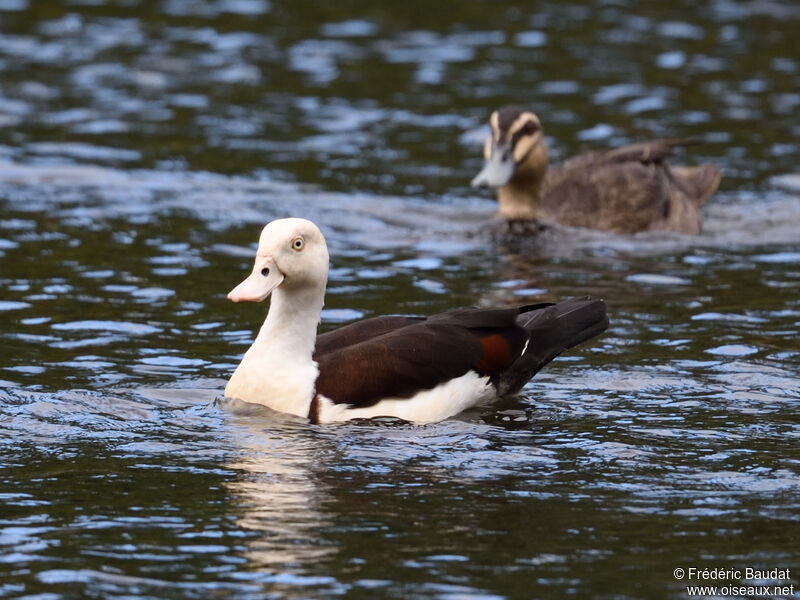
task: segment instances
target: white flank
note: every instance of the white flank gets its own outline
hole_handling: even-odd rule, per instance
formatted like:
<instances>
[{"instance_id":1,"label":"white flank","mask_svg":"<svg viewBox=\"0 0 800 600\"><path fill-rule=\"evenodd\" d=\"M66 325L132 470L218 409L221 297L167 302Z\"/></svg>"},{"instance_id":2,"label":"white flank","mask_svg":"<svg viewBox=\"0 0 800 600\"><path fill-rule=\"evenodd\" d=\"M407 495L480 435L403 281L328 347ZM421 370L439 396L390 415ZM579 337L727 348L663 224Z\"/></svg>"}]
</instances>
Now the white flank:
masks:
<instances>
[{"instance_id":1,"label":"white flank","mask_svg":"<svg viewBox=\"0 0 800 600\"><path fill-rule=\"evenodd\" d=\"M410 398L391 398L385 399L372 406L363 408L353 408L345 404L335 404L328 398L321 396L319 419L321 424L360 418L370 418L383 416L394 417L417 423L428 423L440 421L472 407L480 405L496 398L495 389L489 382L489 377L483 377L472 371L464 375L444 383L430 390L422 391Z\"/></svg>"}]
</instances>

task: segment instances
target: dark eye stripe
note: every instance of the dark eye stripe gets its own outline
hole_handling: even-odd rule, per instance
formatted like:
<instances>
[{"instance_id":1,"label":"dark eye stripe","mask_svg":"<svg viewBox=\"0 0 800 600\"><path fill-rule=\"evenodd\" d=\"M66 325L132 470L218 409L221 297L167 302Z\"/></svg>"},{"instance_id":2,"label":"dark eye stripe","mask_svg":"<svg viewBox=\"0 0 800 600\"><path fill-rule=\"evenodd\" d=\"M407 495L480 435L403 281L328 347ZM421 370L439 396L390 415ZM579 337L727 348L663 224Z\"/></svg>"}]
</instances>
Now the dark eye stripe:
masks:
<instances>
[{"instance_id":1,"label":"dark eye stripe","mask_svg":"<svg viewBox=\"0 0 800 600\"><path fill-rule=\"evenodd\" d=\"M526 122L526 126L522 127L512 134L510 145L513 149L519 140L519 139L527 135L530 135L536 131L536 128L529 128ZM531 124L533 122L527 122Z\"/></svg>"}]
</instances>

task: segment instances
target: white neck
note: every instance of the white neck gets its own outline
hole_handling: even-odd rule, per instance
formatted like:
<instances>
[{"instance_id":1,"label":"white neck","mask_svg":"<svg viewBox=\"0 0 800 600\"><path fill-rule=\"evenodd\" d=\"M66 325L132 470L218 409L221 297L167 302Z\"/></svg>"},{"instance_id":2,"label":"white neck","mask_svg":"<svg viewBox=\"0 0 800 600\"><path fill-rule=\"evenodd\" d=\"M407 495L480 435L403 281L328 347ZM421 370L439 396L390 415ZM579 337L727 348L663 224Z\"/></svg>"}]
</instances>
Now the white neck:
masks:
<instances>
[{"instance_id":1,"label":"white neck","mask_svg":"<svg viewBox=\"0 0 800 600\"><path fill-rule=\"evenodd\" d=\"M245 355L229 381L225 391L226 396L265 405L276 410L306 417L308 413L319 369L312 358L316 339L316 333L324 301L325 279L318 286L295 289L279 287L272 293L270 307L266 318L254 342Z\"/></svg>"}]
</instances>

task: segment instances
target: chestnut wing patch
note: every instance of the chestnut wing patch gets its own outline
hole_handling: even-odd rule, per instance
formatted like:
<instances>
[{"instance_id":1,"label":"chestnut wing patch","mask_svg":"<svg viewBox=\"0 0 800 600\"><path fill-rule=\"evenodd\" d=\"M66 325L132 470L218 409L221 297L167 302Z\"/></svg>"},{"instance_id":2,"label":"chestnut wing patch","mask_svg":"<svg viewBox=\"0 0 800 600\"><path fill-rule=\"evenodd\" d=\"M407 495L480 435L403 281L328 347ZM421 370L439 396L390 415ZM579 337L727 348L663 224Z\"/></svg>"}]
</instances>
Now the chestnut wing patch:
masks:
<instances>
[{"instance_id":1,"label":"chestnut wing patch","mask_svg":"<svg viewBox=\"0 0 800 600\"><path fill-rule=\"evenodd\" d=\"M480 359L474 366L476 371L483 375L489 375L507 366L511 363L511 344L508 339L497 333L481 336L480 339L482 351Z\"/></svg>"},{"instance_id":2,"label":"chestnut wing patch","mask_svg":"<svg viewBox=\"0 0 800 600\"><path fill-rule=\"evenodd\" d=\"M359 407L371 406L385 398L410 398L420 391L431 389L442 383L461 376L471 370L490 377L511 365L520 355L528 338L528 333L514 322L520 309L461 309L433 317L424 322L407 325L396 330L335 350L330 350L316 357L320 370L316 386L317 392L337 403L344 403Z\"/></svg>"}]
</instances>

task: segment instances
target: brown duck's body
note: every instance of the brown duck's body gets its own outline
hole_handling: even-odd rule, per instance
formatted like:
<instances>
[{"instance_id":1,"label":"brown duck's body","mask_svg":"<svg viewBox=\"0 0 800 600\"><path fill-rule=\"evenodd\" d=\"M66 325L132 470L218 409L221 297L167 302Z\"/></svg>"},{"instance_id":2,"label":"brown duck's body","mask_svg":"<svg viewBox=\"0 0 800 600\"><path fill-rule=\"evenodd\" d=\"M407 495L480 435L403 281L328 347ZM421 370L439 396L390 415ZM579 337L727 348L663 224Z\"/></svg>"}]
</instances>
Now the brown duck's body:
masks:
<instances>
[{"instance_id":1,"label":"brown duck's body","mask_svg":"<svg viewBox=\"0 0 800 600\"><path fill-rule=\"evenodd\" d=\"M542 183L539 203L530 203L531 185L522 177L515 177L499 190L500 212L520 213L515 208L522 202L531 208L525 217L553 223L604 230L617 233L663 230L700 234L702 221L701 206L716 191L721 177L719 169L709 164L692 167L673 167L664 159L681 140L657 140L650 142L627 146L615 150L583 153L547 171ZM510 210L504 212L505 204Z\"/></svg>"},{"instance_id":2,"label":"brown duck's body","mask_svg":"<svg viewBox=\"0 0 800 600\"><path fill-rule=\"evenodd\" d=\"M582 153L549 170L547 164L547 150L544 137L535 115L514 107L507 107L493 114L492 122L493 136L487 143L487 168L473 180L473 185L494 185L498 188L499 216L511 220L524 219L624 233L660 230L699 234L702 223L701 205L717 190L721 176L719 169L711 164L688 167L671 166L667 160L677 147L691 143L685 140L664 139L625 146L617 149ZM492 176L482 177L491 168L491 161L499 163L504 159L494 154L504 149L506 158L514 156L513 174L500 186Z\"/></svg>"}]
</instances>

